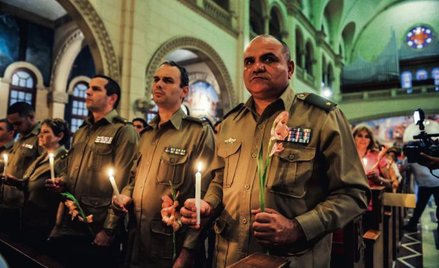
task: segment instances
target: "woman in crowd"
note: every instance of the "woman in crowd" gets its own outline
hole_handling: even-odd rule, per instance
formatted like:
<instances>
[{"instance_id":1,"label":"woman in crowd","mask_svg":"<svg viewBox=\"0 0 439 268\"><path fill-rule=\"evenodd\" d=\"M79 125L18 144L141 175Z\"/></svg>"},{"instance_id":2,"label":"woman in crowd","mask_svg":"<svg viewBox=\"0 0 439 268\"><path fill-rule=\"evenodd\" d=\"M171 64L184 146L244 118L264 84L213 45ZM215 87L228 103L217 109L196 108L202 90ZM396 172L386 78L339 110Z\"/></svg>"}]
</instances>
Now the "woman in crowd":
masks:
<instances>
[{"instance_id":1,"label":"woman in crowd","mask_svg":"<svg viewBox=\"0 0 439 268\"><path fill-rule=\"evenodd\" d=\"M39 137L39 144L44 150L41 156L36 159L26 171L24 177L28 182L27 192L25 190L25 202L23 210L23 224L24 238L28 241L34 243L42 243L48 236L55 223L56 215L60 199L59 195L46 190L45 185L46 179L51 179L51 173L49 155L54 156L54 177L61 176L66 163L67 149L70 139L70 132L66 121L59 119L47 119L42 122Z\"/></svg>"},{"instance_id":2,"label":"woman in crowd","mask_svg":"<svg viewBox=\"0 0 439 268\"><path fill-rule=\"evenodd\" d=\"M369 182L369 186L385 186L391 190L392 184L387 167L387 161L385 156L386 150L384 147L381 151L379 149L371 128L366 125L361 124L355 127L353 131L353 134L358 154L363 164L364 169Z\"/></svg>"}]
</instances>

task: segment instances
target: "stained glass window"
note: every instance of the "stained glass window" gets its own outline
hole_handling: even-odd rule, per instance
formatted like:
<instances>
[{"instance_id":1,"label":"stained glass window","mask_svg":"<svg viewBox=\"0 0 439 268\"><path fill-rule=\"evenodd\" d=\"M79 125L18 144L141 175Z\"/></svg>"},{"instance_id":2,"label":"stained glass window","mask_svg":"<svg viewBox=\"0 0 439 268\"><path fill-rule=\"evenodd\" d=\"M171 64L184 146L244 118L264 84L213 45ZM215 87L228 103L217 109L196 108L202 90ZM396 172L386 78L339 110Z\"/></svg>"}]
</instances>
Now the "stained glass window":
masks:
<instances>
[{"instance_id":1,"label":"stained glass window","mask_svg":"<svg viewBox=\"0 0 439 268\"><path fill-rule=\"evenodd\" d=\"M416 49L421 49L429 45L432 41L433 36L432 34L432 30L429 28L425 26L417 26L413 28L406 34L406 41L409 46Z\"/></svg>"}]
</instances>

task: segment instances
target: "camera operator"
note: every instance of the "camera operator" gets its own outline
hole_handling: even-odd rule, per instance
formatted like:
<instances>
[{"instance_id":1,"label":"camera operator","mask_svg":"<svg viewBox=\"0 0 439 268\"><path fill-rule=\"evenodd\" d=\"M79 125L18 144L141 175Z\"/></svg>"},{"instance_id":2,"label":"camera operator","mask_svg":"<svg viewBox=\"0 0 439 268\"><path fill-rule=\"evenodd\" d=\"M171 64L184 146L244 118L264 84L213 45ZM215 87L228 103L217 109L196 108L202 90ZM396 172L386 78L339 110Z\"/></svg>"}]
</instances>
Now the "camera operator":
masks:
<instances>
[{"instance_id":1,"label":"camera operator","mask_svg":"<svg viewBox=\"0 0 439 268\"><path fill-rule=\"evenodd\" d=\"M422 165L427 167L432 170L437 169L439 169L439 157L429 156L431 155L426 154L421 152L420 155L421 156L420 161L419 163Z\"/></svg>"}]
</instances>

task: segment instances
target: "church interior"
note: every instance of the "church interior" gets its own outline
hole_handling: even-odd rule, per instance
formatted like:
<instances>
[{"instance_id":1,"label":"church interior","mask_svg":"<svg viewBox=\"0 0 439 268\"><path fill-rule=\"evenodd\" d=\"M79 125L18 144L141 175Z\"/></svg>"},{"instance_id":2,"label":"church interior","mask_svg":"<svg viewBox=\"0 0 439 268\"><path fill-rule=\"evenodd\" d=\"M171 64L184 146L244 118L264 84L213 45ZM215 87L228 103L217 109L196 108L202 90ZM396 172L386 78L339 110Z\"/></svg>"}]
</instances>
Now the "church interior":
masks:
<instances>
[{"instance_id":1,"label":"church interior","mask_svg":"<svg viewBox=\"0 0 439 268\"><path fill-rule=\"evenodd\" d=\"M75 133L88 115L85 100L89 81L95 74L104 74L119 82L122 92L118 113L129 120L139 117L149 121L157 115L158 108L152 100L151 88L154 72L163 61L172 60L185 67L189 74L189 94L182 104L192 116L208 118L215 125L229 110L251 97L242 81L244 49L256 35L269 34L283 41L289 46L295 66L290 85L296 93L304 92L317 94L337 104L352 125L365 124L369 126L380 144L402 151L403 146L419 133L418 125L413 122L413 112L421 108L425 114L425 129L428 134L439 134L439 0L171 0L0 0L0 118L6 118L8 106L23 100L33 106L39 121L49 118L62 118L69 123L71 133ZM437 267L439 260L439 247L438 220L435 215L437 205L431 197L415 233L403 229L414 208L381 206L377 214L378 224L362 231L364 240L357 251L353 233L358 231L354 222L334 236L331 267ZM33 249L10 241L0 235L0 255L13 264L8 267L58 267ZM399 192L416 194L418 186L409 175L402 179ZM383 191L374 191L371 197L381 201Z\"/></svg>"}]
</instances>

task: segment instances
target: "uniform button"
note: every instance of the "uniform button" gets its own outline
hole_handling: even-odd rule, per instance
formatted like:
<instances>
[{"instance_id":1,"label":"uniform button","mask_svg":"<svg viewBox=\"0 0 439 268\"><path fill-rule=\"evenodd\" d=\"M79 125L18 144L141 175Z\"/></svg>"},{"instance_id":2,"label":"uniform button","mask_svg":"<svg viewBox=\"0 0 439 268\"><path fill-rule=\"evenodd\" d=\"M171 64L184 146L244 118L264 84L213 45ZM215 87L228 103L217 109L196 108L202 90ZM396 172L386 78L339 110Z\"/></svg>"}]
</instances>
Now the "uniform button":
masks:
<instances>
[{"instance_id":1,"label":"uniform button","mask_svg":"<svg viewBox=\"0 0 439 268\"><path fill-rule=\"evenodd\" d=\"M174 157L173 159L172 157L170 160L171 163L174 163L175 161Z\"/></svg>"},{"instance_id":2,"label":"uniform button","mask_svg":"<svg viewBox=\"0 0 439 268\"><path fill-rule=\"evenodd\" d=\"M257 156L257 154L256 153L252 153L251 157L252 155L252 158L256 158Z\"/></svg>"},{"instance_id":3,"label":"uniform button","mask_svg":"<svg viewBox=\"0 0 439 268\"><path fill-rule=\"evenodd\" d=\"M263 127L263 125L261 124L257 126L259 127L257 128L262 129Z\"/></svg>"},{"instance_id":4,"label":"uniform button","mask_svg":"<svg viewBox=\"0 0 439 268\"><path fill-rule=\"evenodd\" d=\"M246 189L244 190L249 190L250 189L250 185L249 184L245 184L244 188Z\"/></svg>"},{"instance_id":5,"label":"uniform button","mask_svg":"<svg viewBox=\"0 0 439 268\"><path fill-rule=\"evenodd\" d=\"M242 224L247 224L247 219L245 218L244 217L241 221Z\"/></svg>"},{"instance_id":6,"label":"uniform button","mask_svg":"<svg viewBox=\"0 0 439 268\"><path fill-rule=\"evenodd\" d=\"M289 160L293 160L295 157L295 155L294 154L290 154L288 157Z\"/></svg>"}]
</instances>

